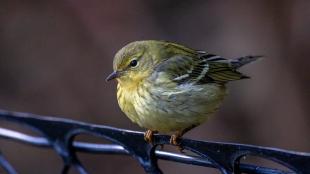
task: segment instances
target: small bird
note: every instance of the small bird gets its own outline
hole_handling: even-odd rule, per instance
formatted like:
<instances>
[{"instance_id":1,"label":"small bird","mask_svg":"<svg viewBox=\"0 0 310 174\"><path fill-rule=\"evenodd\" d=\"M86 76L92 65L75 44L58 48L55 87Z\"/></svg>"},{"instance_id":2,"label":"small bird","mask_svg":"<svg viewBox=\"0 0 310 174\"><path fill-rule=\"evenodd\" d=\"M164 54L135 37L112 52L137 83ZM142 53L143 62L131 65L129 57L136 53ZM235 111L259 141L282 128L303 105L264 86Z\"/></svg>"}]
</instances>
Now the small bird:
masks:
<instances>
[{"instance_id":1,"label":"small bird","mask_svg":"<svg viewBox=\"0 0 310 174\"><path fill-rule=\"evenodd\" d=\"M117 99L121 109L131 121L146 129L144 139L148 142L152 143L154 134L159 132L166 133L171 133L170 143L174 145L179 145L180 138L188 131L204 122L217 111L220 105L227 93L226 86L227 82L250 78L236 70L242 66L256 60L262 56L247 56L229 60L213 54L210 54L204 51L195 50L176 43L164 41L150 40L145 41L137 41L130 43L118 51L115 56L113 63L114 72L107 77L106 82L115 79L118 81L117 90Z\"/></svg>"}]
</instances>

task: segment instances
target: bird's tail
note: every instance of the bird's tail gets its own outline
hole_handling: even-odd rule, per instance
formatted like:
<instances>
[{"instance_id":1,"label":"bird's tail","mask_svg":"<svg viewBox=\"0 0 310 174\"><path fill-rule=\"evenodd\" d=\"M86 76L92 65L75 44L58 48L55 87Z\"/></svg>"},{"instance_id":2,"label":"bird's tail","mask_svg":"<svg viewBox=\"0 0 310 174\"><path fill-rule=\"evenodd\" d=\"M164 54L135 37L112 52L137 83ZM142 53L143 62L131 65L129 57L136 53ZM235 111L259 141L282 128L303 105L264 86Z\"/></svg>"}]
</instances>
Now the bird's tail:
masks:
<instances>
[{"instance_id":1,"label":"bird's tail","mask_svg":"<svg viewBox=\"0 0 310 174\"><path fill-rule=\"evenodd\" d=\"M246 64L248 64L262 58L264 56L258 55L254 56L246 56L234 59L230 62L232 67L236 69L240 68L241 67Z\"/></svg>"}]
</instances>

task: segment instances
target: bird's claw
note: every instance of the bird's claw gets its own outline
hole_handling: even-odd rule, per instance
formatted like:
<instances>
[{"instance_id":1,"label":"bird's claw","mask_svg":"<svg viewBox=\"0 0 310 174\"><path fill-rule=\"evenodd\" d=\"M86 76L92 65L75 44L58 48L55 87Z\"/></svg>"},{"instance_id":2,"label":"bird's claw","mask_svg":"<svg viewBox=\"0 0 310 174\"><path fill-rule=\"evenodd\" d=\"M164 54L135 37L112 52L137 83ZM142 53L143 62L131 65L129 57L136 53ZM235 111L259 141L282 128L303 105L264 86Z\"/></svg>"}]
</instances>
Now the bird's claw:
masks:
<instances>
[{"instance_id":1,"label":"bird's claw","mask_svg":"<svg viewBox=\"0 0 310 174\"><path fill-rule=\"evenodd\" d=\"M157 131L147 130L144 134L144 140L149 143L153 144L154 140L154 134L159 132Z\"/></svg>"},{"instance_id":2,"label":"bird's claw","mask_svg":"<svg viewBox=\"0 0 310 174\"><path fill-rule=\"evenodd\" d=\"M181 145L180 141L181 137L180 135L174 134L172 136L171 134L170 143L171 144L177 146L178 150L182 153L184 153L183 149L184 151L184 149Z\"/></svg>"},{"instance_id":3,"label":"bird's claw","mask_svg":"<svg viewBox=\"0 0 310 174\"><path fill-rule=\"evenodd\" d=\"M179 136L175 134L173 134L172 136L171 134L170 140L170 144L177 146L181 145L180 144L180 136Z\"/></svg>"}]
</instances>

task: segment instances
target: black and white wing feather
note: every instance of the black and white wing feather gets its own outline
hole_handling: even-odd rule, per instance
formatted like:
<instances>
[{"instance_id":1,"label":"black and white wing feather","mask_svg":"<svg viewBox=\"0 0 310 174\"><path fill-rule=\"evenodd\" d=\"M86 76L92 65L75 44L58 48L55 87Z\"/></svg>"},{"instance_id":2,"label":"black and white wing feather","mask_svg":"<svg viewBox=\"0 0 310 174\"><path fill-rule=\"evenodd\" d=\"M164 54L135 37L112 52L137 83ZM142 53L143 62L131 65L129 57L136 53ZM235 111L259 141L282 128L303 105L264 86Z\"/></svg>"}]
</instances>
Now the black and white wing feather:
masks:
<instances>
[{"instance_id":1,"label":"black and white wing feather","mask_svg":"<svg viewBox=\"0 0 310 174\"><path fill-rule=\"evenodd\" d=\"M165 72L169 75L171 80L179 84L184 84L188 83L197 84L214 83L218 83L222 84L231 81L243 79L248 77L237 71L237 69L244 65L256 60L262 56L248 56L242 57L235 59L226 59L219 56L207 53L203 51L197 51L197 56L191 57L177 55L168 59L160 64L156 69L156 71L160 72Z\"/></svg>"}]
</instances>

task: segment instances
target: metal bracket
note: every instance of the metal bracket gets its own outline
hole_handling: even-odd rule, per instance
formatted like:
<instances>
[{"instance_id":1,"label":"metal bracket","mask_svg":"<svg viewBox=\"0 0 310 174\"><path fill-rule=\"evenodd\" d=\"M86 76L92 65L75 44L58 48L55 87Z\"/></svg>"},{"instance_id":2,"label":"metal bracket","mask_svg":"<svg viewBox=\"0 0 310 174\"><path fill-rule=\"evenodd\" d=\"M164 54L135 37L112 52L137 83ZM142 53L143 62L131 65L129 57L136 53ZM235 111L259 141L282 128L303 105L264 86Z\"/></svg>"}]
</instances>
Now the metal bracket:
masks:
<instances>
[{"instance_id":1,"label":"metal bracket","mask_svg":"<svg viewBox=\"0 0 310 174\"><path fill-rule=\"evenodd\" d=\"M0 138L3 138L20 142L43 148L53 148L58 155L63 158L63 168L61 173L66 174L72 166L81 174L85 174L89 173L77 157L76 152L80 152L102 154L114 154L129 155L136 159L144 169L146 173L153 174L159 174L163 173L160 169L157 163L158 159L172 161L180 163L216 168L223 174L241 173L262 174L289 174L293 173L304 174L310 174L310 153L296 152L273 148L231 143L227 143L203 141L199 141L188 139L181 139L181 146L195 154L194 156L174 153L155 149L159 145L169 144L169 136L165 135L155 135L154 145L148 143L144 141L143 132L120 129L108 126L91 124L67 119L36 115L27 113L10 112L4 110L0 110L0 120L14 122L29 127L42 136L33 136L20 132L4 128L0 128ZM240 159L248 155L257 156L271 160L290 169L292 171L286 171L241 163ZM100 144L74 141L75 136L85 134L96 136L110 141L114 144ZM0 166L9 174L15 174L17 173L0 151Z\"/></svg>"}]
</instances>

